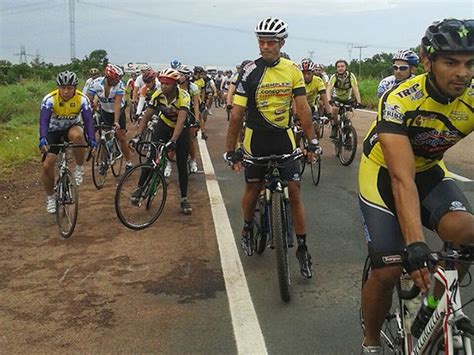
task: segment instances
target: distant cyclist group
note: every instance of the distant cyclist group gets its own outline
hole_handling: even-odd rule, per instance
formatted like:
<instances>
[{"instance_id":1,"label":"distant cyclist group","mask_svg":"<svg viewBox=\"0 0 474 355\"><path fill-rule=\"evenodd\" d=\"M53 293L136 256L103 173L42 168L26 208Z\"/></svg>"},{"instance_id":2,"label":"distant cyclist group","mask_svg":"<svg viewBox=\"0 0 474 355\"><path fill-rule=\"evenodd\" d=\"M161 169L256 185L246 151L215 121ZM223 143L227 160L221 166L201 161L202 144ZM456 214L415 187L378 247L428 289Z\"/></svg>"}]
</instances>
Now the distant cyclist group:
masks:
<instances>
[{"instance_id":1,"label":"distant cyclist group","mask_svg":"<svg viewBox=\"0 0 474 355\"><path fill-rule=\"evenodd\" d=\"M279 18L265 18L254 27L261 57L241 62L236 72L220 70L208 72L201 66L190 67L172 59L169 67L156 73L148 64L132 72L126 85L122 80L126 74L120 65L109 64L102 70L93 68L82 91L77 90L78 76L69 70L59 73L56 79L58 88L45 96L41 106L39 148L46 156L42 164L41 176L47 195L47 213L55 213L54 168L58 151L55 145L63 141L90 146L92 154L96 154L98 143L95 125L104 124L114 127L127 170L133 169L133 146L139 143L150 124L154 124L151 142L162 145L165 152L176 159L181 200L180 207L184 214L191 214L192 210L188 197L188 174L198 172L196 138L209 139L206 124L214 108L226 108L229 120L224 159L235 171L245 170L245 190L242 198L243 226L241 236L241 249L250 257L258 248L255 213L259 197L266 189L270 192L268 166L247 164L252 159L268 157L290 157L300 146L292 128L298 124L306 141L302 152L311 164L322 152L320 147L322 116L331 124L330 138L336 138L340 121L340 108L345 105L349 122L354 116L354 110L362 105L358 81L345 59L335 61L335 73L328 77L323 66L306 57L296 64L281 51L288 37L288 24ZM382 354L380 331L391 304L393 291L404 268L422 291L430 290L429 249L423 234L423 226L435 231L441 239L451 241L456 246L474 243L474 216L471 206L445 166L443 156L448 149L474 131L474 20L448 19L430 24L422 38L419 55L408 49L398 51L392 58L393 75L382 79L375 94L380 98L376 118L365 137L359 168L359 202L372 269L362 289L362 311L365 323L362 353ZM297 244L296 255L303 278L312 278L312 259L307 246L307 228L302 196L300 160L290 160L274 166L283 182L291 222L285 227L294 230ZM83 182L86 148L73 151L76 164L74 178L77 186ZM437 304L444 290L436 285L430 296L431 304ZM129 197L132 204L137 202L144 191L139 183ZM137 131L132 138L127 132L127 115ZM163 173L167 179L173 171L168 159ZM425 74L415 75L421 61ZM147 177L142 171L141 181Z\"/></svg>"}]
</instances>

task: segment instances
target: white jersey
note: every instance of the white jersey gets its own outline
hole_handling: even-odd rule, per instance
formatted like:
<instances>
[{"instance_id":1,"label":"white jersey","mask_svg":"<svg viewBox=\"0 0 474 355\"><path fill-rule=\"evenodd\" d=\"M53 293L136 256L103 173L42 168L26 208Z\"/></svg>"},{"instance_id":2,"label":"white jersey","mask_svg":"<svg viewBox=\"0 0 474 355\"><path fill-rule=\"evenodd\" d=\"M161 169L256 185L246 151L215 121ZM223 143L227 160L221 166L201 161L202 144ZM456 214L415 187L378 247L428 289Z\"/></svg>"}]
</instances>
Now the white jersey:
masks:
<instances>
[{"instance_id":1,"label":"white jersey","mask_svg":"<svg viewBox=\"0 0 474 355\"><path fill-rule=\"evenodd\" d=\"M82 90L83 93L87 93L89 89L90 86L94 80L94 78L90 77L86 82Z\"/></svg>"},{"instance_id":2,"label":"white jersey","mask_svg":"<svg viewBox=\"0 0 474 355\"><path fill-rule=\"evenodd\" d=\"M122 95L121 104L121 108L125 107L125 102L124 93L125 93L123 81L120 80L118 84L111 88L108 97L105 96L105 77L100 77L95 79L89 88L88 93L91 97L97 96L101 105L101 109L105 111L105 112L114 113L114 104L116 96Z\"/></svg>"},{"instance_id":3,"label":"white jersey","mask_svg":"<svg viewBox=\"0 0 474 355\"><path fill-rule=\"evenodd\" d=\"M220 89L223 91L225 90L226 92L228 89L229 83L230 78L226 75L227 76L224 76L222 80Z\"/></svg>"},{"instance_id":4,"label":"white jersey","mask_svg":"<svg viewBox=\"0 0 474 355\"><path fill-rule=\"evenodd\" d=\"M134 83L134 87L136 87L140 90L145 84L143 80L143 76L141 73L136 79Z\"/></svg>"},{"instance_id":5,"label":"white jersey","mask_svg":"<svg viewBox=\"0 0 474 355\"><path fill-rule=\"evenodd\" d=\"M381 80L378 86L377 92L377 96L380 98L384 93L400 83L396 81L395 75L391 75ZM411 75L411 77L414 77L414 75Z\"/></svg>"}]
</instances>

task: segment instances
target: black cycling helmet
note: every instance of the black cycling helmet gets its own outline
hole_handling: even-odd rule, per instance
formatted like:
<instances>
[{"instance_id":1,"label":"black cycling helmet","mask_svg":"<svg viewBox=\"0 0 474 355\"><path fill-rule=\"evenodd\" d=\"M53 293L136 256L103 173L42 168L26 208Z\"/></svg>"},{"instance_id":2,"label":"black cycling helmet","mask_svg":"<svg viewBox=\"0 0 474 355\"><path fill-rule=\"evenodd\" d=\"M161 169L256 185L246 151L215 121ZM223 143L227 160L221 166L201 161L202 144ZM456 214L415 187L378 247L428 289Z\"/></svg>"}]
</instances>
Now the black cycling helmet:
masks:
<instances>
[{"instance_id":1,"label":"black cycling helmet","mask_svg":"<svg viewBox=\"0 0 474 355\"><path fill-rule=\"evenodd\" d=\"M240 68L243 68L244 67L252 61L250 60L243 60L240 66Z\"/></svg>"},{"instance_id":2,"label":"black cycling helmet","mask_svg":"<svg viewBox=\"0 0 474 355\"><path fill-rule=\"evenodd\" d=\"M193 70L195 74L200 73L204 73L205 71L203 67L199 66L195 66L193 69Z\"/></svg>"},{"instance_id":3,"label":"black cycling helmet","mask_svg":"<svg viewBox=\"0 0 474 355\"><path fill-rule=\"evenodd\" d=\"M67 70L62 72L61 72L57 75L56 80L57 85L60 86L77 86L78 84L78 79L76 73Z\"/></svg>"},{"instance_id":4,"label":"black cycling helmet","mask_svg":"<svg viewBox=\"0 0 474 355\"><path fill-rule=\"evenodd\" d=\"M421 45L425 53L429 56L435 55L441 52L474 52L474 19L465 20L449 19L443 19L445 20L435 22L427 28L425 35L422 39Z\"/></svg>"},{"instance_id":5,"label":"black cycling helmet","mask_svg":"<svg viewBox=\"0 0 474 355\"><path fill-rule=\"evenodd\" d=\"M281 57L286 59L291 60L290 56L285 52L281 52L280 55Z\"/></svg>"}]
</instances>

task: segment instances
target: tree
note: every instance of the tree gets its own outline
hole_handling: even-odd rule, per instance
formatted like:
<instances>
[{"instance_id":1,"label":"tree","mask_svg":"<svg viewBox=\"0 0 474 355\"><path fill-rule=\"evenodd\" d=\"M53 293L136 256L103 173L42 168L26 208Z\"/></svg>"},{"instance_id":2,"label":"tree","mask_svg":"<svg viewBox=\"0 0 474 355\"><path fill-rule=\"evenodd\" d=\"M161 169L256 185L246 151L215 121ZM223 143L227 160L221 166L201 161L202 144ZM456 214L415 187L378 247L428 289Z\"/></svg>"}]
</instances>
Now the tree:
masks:
<instances>
[{"instance_id":1,"label":"tree","mask_svg":"<svg viewBox=\"0 0 474 355\"><path fill-rule=\"evenodd\" d=\"M106 50L100 49L96 49L98 50L93 50L90 54L86 59L90 62L95 66L105 67L108 63L109 61L107 57L107 53Z\"/></svg>"}]
</instances>

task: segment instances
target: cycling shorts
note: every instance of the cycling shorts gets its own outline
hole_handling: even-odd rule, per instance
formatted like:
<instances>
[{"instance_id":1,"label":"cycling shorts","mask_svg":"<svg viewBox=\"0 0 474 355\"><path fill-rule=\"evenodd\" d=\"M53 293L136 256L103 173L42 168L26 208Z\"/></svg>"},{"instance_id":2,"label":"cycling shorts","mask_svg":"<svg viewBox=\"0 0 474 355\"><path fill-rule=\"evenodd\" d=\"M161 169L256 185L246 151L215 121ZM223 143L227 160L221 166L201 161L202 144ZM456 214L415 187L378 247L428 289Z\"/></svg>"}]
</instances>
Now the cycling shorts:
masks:
<instances>
[{"instance_id":1,"label":"cycling shorts","mask_svg":"<svg viewBox=\"0 0 474 355\"><path fill-rule=\"evenodd\" d=\"M101 118L102 122L101 123L108 125L114 125L114 113L110 113L103 110L101 110ZM119 124L121 129L126 129L126 121L125 110L123 109L122 108L119 120Z\"/></svg>"},{"instance_id":2,"label":"cycling shorts","mask_svg":"<svg viewBox=\"0 0 474 355\"><path fill-rule=\"evenodd\" d=\"M368 243L369 255L374 267L402 265L405 242L396 216L396 212L389 173L386 168L377 164L365 156L362 156L359 173L359 185L360 189L359 202L363 220L365 237ZM450 212L460 211L472 214L471 206L462 192L451 177L444 164L441 160L437 165L425 171L416 173L415 180L419 196L422 225L436 232L439 223L443 216Z\"/></svg>"},{"instance_id":3,"label":"cycling shorts","mask_svg":"<svg viewBox=\"0 0 474 355\"><path fill-rule=\"evenodd\" d=\"M257 157L272 155L289 154L293 152L296 148L295 138L291 128L286 130L282 129L276 130L261 130L255 131L250 128L246 127L244 134L243 148L247 154ZM295 181L299 182L301 179L300 173L301 169L300 161L296 160L279 169L281 179L285 181ZM265 174L266 170L266 166L245 166L245 178L247 183L259 183L264 181Z\"/></svg>"},{"instance_id":4,"label":"cycling shorts","mask_svg":"<svg viewBox=\"0 0 474 355\"><path fill-rule=\"evenodd\" d=\"M48 145L55 144L61 144L64 142L68 142L70 141L68 136L70 129L76 126L78 126L82 128L80 124L73 124L73 125L64 130L54 131L48 131L47 136ZM53 147L49 147L48 153L51 153L56 155L60 152L60 147L54 146Z\"/></svg>"}]
</instances>

